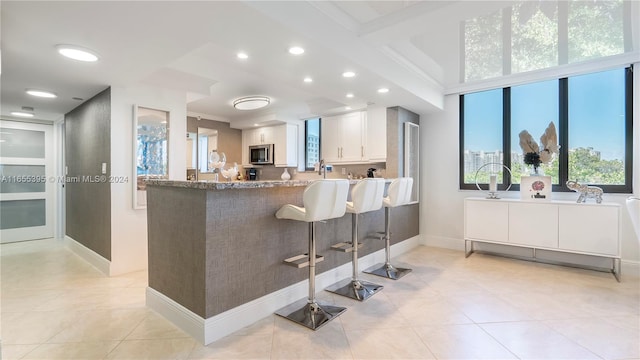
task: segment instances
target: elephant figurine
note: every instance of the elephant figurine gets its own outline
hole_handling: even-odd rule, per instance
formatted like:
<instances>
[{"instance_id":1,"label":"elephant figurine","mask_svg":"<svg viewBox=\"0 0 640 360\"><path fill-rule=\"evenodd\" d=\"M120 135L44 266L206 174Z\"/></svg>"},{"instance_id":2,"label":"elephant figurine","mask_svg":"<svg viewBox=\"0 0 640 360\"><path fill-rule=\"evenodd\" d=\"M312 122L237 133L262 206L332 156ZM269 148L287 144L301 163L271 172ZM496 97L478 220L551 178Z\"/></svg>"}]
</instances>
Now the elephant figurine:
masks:
<instances>
[{"instance_id":1,"label":"elephant figurine","mask_svg":"<svg viewBox=\"0 0 640 360\"><path fill-rule=\"evenodd\" d=\"M566 184L568 188L581 194L580 195L576 202L579 203L584 203L587 198L594 198L599 205L602 201L602 196L603 192L602 188L594 186L585 185L581 184L576 181L567 181Z\"/></svg>"}]
</instances>

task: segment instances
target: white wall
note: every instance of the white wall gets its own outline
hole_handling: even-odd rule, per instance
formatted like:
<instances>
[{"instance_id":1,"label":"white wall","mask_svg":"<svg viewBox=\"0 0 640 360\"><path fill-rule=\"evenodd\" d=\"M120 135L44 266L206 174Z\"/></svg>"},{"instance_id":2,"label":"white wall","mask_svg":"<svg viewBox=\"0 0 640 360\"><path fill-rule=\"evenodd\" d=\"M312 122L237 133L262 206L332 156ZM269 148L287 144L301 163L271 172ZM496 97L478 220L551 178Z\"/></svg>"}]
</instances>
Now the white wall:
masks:
<instances>
[{"instance_id":1,"label":"white wall","mask_svg":"<svg viewBox=\"0 0 640 360\"><path fill-rule=\"evenodd\" d=\"M422 241L428 245L462 250L464 246L463 237L463 201L465 197L485 195L477 191L459 190L459 95L446 95L443 112L421 116L421 166L422 170L421 199L421 229ZM621 230L623 266L640 269L640 244L635 237L625 205L625 201L629 194L605 194L604 200L621 204L622 223ZM640 99L639 95L640 71L635 71L634 107L634 193L640 195ZM553 193L553 200L577 200L577 193ZM519 198L519 192L512 192L502 196ZM640 69L640 64L636 64L636 69Z\"/></svg>"},{"instance_id":2,"label":"white wall","mask_svg":"<svg viewBox=\"0 0 640 360\"><path fill-rule=\"evenodd\" d=\"M170 112L169 127L169 179L186 180L186 98L185 93L149 87L111 87L111 176L128 176L129 183L111 183L111 257L110 276L147 268L147 224L146 209L134 210L132 204L133 183L136 178L133 172L133 107L136 105Z\"/></svg>"}]
</instances>

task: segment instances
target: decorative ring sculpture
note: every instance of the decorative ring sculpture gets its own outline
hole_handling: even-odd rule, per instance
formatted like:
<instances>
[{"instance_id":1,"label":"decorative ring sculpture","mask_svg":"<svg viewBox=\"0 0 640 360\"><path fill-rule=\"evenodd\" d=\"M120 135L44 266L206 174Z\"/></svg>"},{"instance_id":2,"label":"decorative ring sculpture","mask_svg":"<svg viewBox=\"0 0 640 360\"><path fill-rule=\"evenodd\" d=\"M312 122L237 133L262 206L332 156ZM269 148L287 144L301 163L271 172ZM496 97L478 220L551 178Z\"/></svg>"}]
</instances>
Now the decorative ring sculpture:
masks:
<instances>
[{"instance_id":1,"label":"decorative ring sculpture","mask_svg":"<svg viewBox=\"0 0 640 360\"><path fill-rule=\"evenodd\" d=\"M491 163L486 163L477 169L475 176L475 182L477 189L481 191L486 191L482 189L478 183L478 175L480 171L480 170L489 165L496 165L500 166L505 169L506 169L509 174L509 179L511 180L512 176L512 172L511 171L508 167L501 163L489 162ZM496 187L496 191L489 191L488 194L487 198L492 199L499 199L497 192L497 188ZM508 191L511 187L512 185L512 181L510 181L507 187L504 191Z\"/></svg>"}]
</instances>

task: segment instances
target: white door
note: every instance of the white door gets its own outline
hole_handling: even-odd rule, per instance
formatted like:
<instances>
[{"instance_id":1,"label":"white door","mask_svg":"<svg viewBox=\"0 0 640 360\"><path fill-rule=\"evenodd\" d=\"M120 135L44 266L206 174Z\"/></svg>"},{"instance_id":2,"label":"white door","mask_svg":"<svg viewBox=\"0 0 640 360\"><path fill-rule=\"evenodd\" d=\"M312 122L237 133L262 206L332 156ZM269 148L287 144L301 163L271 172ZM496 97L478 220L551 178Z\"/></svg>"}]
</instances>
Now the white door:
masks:
<instances>
[{"instance_id":1,"label":"white door","mask_svg":"<svg viewBox=\"0 0 640 360\"><path fill-rule=\"evenodd\" d=\"M54 186L55 182L53 164L53 126L49 125L26 123L0 120L0 243L4 243L53 237L54 209Z\"/></svg>"}]
</instances>

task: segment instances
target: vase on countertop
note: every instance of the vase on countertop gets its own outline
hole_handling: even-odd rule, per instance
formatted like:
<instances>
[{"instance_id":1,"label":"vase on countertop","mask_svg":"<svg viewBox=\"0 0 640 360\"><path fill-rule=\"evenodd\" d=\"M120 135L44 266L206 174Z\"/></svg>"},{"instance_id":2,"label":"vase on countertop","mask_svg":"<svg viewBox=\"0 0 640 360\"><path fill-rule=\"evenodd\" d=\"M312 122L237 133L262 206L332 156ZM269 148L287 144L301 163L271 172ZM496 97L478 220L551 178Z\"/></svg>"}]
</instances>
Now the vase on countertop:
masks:
<instances>
[{"instance_id":1,"label":"vase on countertop","mask_svg":"<svg viewBox=\"0 0 640 360\"><path fill-rule=\"evenodd\" d=\"M291 177L288 171L288 168L285 167L283 173L281 175L281 179L284 180L290 180Z\"/></svg>"}]
</instances>

